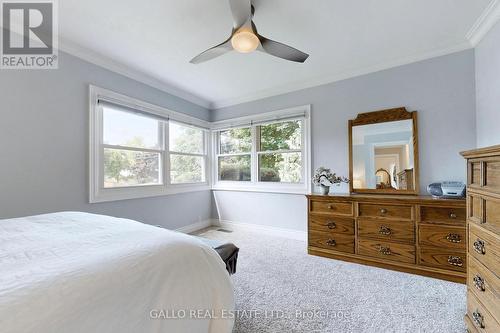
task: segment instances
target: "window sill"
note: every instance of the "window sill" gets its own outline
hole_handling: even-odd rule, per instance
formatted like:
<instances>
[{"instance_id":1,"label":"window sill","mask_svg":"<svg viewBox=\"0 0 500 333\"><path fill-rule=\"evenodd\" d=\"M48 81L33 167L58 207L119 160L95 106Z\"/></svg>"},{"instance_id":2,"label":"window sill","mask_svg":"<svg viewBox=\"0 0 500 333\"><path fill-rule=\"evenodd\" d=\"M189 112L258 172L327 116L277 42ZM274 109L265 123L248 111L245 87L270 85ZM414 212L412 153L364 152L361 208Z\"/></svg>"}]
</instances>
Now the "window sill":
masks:
<instances>
[{"instance_id":1,"label":"window sill","mask_svg":"<svg viewBox=\"0 0 500 333\"><path fill-rule=\"evenodd\" d=\"M182 184L170 185L166 187L162 185L156 186L139 187L108 189L101 189L96 193L92 193L89 200L89 203L97 203L144 198L153 197L172 195L191 192L208 191L212 189L207 183L198 185L190 184Z\"/></svg>"},{"instance_id":2,"label":"window sill","mask_svg":"<svg viewBox=\"0 0 500 333\"><path fill-rule=\"evenodd\" d=\"M311 190L302 186L298 187L292 186L274 186L270 187L256 186L227 185L223 184L213 185L212 190L215 191L224 191L247 192L269 193L280 194L303 195L308 194Z\"/></svg>"}]
</instances>

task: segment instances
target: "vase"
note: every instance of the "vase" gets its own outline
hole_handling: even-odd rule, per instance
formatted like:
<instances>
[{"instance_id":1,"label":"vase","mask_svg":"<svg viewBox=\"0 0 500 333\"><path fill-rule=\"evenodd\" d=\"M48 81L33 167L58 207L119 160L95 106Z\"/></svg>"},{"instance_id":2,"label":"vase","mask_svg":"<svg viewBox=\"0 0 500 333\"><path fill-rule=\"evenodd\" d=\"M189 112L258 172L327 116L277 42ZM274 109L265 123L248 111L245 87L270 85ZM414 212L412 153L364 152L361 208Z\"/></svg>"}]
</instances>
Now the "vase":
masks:
<instances>
[{"instance_id":1,"label":"vase","mask_svg":"<svg viewBox=\"0 0 500 333\"><path fill-rule=\"evenodd\" d=\"M321 188L321 192L324 196L325 195L329 194L330 188L329 186L323 185L321 183L320 188Z\"/></svg>"}]
</instances>

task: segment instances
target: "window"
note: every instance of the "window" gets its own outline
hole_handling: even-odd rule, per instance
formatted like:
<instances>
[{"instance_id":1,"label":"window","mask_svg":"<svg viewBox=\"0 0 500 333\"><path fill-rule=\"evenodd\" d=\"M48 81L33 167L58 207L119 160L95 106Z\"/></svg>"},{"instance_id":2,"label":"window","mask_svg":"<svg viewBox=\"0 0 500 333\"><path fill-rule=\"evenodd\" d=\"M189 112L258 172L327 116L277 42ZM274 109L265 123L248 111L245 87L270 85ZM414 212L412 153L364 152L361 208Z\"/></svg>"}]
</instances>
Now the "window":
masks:
<instances>
[{"instance_id":1,"label":"window","mask_svg":"<svg viewBox=\"0 0 500 333\"><path fill-rule=\"evenodd\" d=\"M216 123L213 136L216 164L214 168L214 189L227 189L288 192L298 192L302 193L309 190L310 167L309 148L309 110L307 106L292 109L269 113L250 118L233 119Z\"/></svg>"},{"instance_id":2,"label":"window","mask_svg":"<svg viewBox=\"0 0 500 333\"><path fill-rule=\"evenodd\" d=\"M163 195L184 192L217 189L293 193L304 193L310 191L310 106L304 106L211 123L179 113L97 87L90 86L89 199L91 203Z\"/></svg>"},{"instance_id":3,"label":"window","mask_svg":"<svg viewBox=\"0 0 500 333\"><path fill-rule=\"evenodd\" d=\"M201 129L179 124L174 122L169 122L170 175L170 182L173 184L205 182L206 172L206 163L205 132Z\"/></svg>"},{"instance_id":4,"label":"window","mask_svg":"<svg viewBox=\"0 0 500 333\"><path fill-rule=\"evenodd\" d=\"M90 168L90 202L97 202L144 197L199 190L210 188L207 179L209 166L207 149L209 123L99 88L91 86L91 123Z\"/></svg>"},{"instance_id":5,"label":"window","mask_svg":"<svg viewBox=\"0 0 500 333\"><path fill-rule=\"evenodd\" d=\"M109 188L148 185L157 185L163 183L161 171L161 162L164 151L162 141L163 123L157 120L118 109L105 104L102 108L103 128L103 167L104 175L103 188Z\"/></svg>"},{"instance_id":6,"label":"window","mask_svg":"<svg viewBox=\"0 0 500 333\"><path fill-rule=\"evenodd\" d=\"M252 142L251 129L247 127L245 128L239 128L231 129L219 132L219 155L217 156L218 170L219 170L218 179L224 181L251 181L251 156Z\"/></svg>"},{"instance_id":7,"label":"window","mask_svg":"<svg viewBox=\"0 0 500 333\"><path fill-rule=\"evenodd\" d=\"M302 180L302 151L301 147L302 141L302 129L300 120L289 121L273 123L256 127L258 149L259 181L264 182L300 183Z\"/></svg>"}]
</instances>

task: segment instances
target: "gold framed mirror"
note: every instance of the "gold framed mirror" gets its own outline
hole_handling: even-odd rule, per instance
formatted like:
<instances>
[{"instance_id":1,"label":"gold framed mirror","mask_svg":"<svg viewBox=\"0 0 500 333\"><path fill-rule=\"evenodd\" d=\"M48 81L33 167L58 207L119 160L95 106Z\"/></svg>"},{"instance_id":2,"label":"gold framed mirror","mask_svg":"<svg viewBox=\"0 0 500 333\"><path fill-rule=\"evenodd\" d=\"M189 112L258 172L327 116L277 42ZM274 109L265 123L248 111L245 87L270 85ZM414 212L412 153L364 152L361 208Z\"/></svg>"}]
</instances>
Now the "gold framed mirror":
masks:
<instances>
[{"instance_id":1,"label":"gold framed mirror","mask_svg":"<svg viewBox=\"0 0 500 333\"><path fill-rule=\"evenodd\" d=\"M350 193L358 193L403 194L419 195L419 168L417 111L408 112L405 107L358 114L357 118L349 121L349 163Z\"/></svg>"}]
</instances>

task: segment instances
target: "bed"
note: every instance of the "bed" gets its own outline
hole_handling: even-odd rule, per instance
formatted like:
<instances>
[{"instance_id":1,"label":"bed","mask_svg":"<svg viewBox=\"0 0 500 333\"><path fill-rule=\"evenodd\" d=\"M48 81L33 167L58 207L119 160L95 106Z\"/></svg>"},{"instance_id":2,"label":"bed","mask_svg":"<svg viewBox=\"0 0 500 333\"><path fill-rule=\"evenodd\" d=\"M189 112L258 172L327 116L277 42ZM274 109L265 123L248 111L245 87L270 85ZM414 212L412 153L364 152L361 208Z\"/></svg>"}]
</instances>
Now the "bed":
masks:
<instances>
[{"instance_id":1,"label":"bed","mask_svg":"<svg viewBox=\"0 0 500 333\"><path fill-rule=\"evenodd\" d=\"M78 212L62 212L21 218L0 220L0 330L4 333L17 332L58 333L141 332L216 333L231 332L233 326L234 300L232 284L223 262L214 250L193 237L130 220Z\"/></svg>"}]
</instances>

